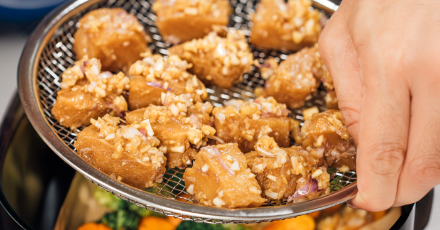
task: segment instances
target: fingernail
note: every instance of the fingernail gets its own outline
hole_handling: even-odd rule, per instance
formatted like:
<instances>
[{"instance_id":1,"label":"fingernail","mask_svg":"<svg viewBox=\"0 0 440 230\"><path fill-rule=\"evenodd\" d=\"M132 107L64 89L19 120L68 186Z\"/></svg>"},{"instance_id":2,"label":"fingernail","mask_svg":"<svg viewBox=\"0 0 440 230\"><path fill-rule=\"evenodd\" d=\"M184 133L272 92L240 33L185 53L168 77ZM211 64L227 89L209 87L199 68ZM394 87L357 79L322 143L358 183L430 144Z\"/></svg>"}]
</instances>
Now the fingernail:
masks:
<instances>
[{"instance_id":1,"label":"fingernail","mask_svg":"<svg viewBox=\"0 0 440 230\"><path fill-rule=\"evenodd\" d=\"M351 200L348 200L346 203L348 207L352 208L353 209L360 209L358 207L354 206Z\"/></svg>"}]
</instances>

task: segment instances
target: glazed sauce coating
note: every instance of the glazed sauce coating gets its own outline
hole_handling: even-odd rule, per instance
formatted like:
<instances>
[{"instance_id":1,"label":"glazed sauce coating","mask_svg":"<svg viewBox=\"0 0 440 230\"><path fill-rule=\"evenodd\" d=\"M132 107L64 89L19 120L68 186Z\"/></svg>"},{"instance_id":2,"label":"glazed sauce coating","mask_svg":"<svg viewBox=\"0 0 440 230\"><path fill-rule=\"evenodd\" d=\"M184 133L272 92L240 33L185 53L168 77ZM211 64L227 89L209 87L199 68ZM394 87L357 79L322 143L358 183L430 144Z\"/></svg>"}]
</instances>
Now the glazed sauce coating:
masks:
<instances>
[{"instance_id":1,"label":"glazed sauce coating","mask_svg":"<svg viewBox=\"0 0 440 230\"><path fill-rule=\"evenodd\" d=\"M256 13L252 16L251 39L251 43L257 46L271 49L296 51L306 46L310 46L317 42L326 19L322 13L315 9L310 10L312 2L311 0L290 0L286 2L283 0L262 0L257 6Z\"/></svg>"},{"instance_id":2,"label":"glazed sauce coating","mask_svg":"<svg viewBox=\"0 0 440 230\"><path fill-rule=\"evenodd\" d=\"M330 177L324 164L324 160L322 155L314 150L310 152L303 149L297 146L293 146L289 148L279 148L274 139L266 136L259 139L255 147L258 150L245 154L247 163L252 173L256 174L256 177L263 191L264 196L269 199L278 200L286 199L291 196L300 189L311 179L316 180L319 192L315 191L297 197L293 202L297 202L313 198L325 193L330 193L328 188Z\"/></svg>"},{"instance_id":3,"label":"glazed sauce coating","mask_svg":"<svg viewBox=\"0 0 440 230\"><path fill-rule=\"evenodd\" d=\"M176 55L194 65L189 71L197 76L206 84L213 84L226 89L231 88L236 82L240 81L243 74L250 71L253 61L253 56L247 43L244 35L241 31L232 29L223 29L219 28L218 30L210 33L206 36L200 39L195 39L176 46L171 47L168 52L172 55Z\"/></svg>"},{"instance_id":4,"label":"glazed sauce coating","mask_svg":"<svg viewBox=\"0 0 440 230\"><path fill-rule=\"evenodd\" d=\"M57 92L57 99L51 112L61 125L74 129L81 126L89 125L91 117L95 119L108 113L120 116L123 112L127 110L127 103L125 99L122 95L124 91L129 89L130 81L121 71L117 74L113 74L109 72L101 72L101 64L99 60L94 58L90 59L86 57L76 62L62 74L62 81L60 84L61 90Z\"/></svg>"},{"instance_id":5,"label":"glazed sauce coating","mask_svg":"<svg viewBox=\"0 0 440 230\"><path fill-rule=\"evenodd\" d=\"M135 187L142 189L155 186L155 182L160 183L165 172L166 158L163 151L159 146L159 141L154 135L149 122L145 122L128 126L118 126L120 119L106 115L104 117L97 120L92 119L92 125L86 128L79 133L78 138L74 145L78 154L82 159L111 177Z\"/></svg>"},{"instance_id":6,"label":"glazed sauce coating","mask_svg":"<svg viewBox=\"0 0 440 230\"><path fill-rule=\"evenodd\" d=\"M161 105L161 94L164 93L171 92L177 95L189 93L191 96L192 100L200 102L207 99L207 94L205 86L196 76L189 73L187 71L192 65L174 55L168 57L164 57L160 55L153 55L150 53L143 53L142 55L143 59L136 61L131 67L130 65L129 73L133 78L130 85L129 108L133 110L145 107L151 104L156 105Z\"/></svg>"},{"instance_id":7,"label":"glazed sauce coating","mask_svg":"<svg viewBox=\"0 0 440 230\"><path fill-rule=\"evenodd\" d=\"M247 167L245 157L236 144L223 144L225 145L208 146L204 148L197 154L196 159L192 168L186 168L184 175L185 183L187 192L199 203L204 205L217 207L234 208L257 207L264 203L266 199L261 197L261 190L254 176Z\"/></svg>"},{"instance_id":8,"label":"glazed sauce coating","mask_svg":"<svg viewBox=\"0 0 440 230\"><path fill-rule=\"evenodd\" d=\"M231 11L231 8L228 0L194 0L190 1L184 0L156 0L152 7L152 9L156 12L157 18L156 23L160 33L165 41L176 44L194 39L203 37L213 30L213 26L226 26L228 22Z\"/></svg>"},{"instance_id":9,"label":"glazed sauce coating","mask_svg":"<svg viewBox=\"0 0 440 230\"><path fill-rule=\"evenodd\" d=\"M171 93L163 94L162 103L167 106L159 106L151 105L146 108L137 110L127 113L126 118L127 124L134 124L147 119L151 124L153 130L156 136L161 141L161 146L165 147L165 152L168 159L167 166L171 168L177 167L182 168L192 164L192 161L197 153L197 149L207 144L208 138L215 134L215 129L210 126L203 123L209 116L212 110L212 106L209 102L203 103L198 102L194 104L189 94L175 95Z\"/></svg>"},{"instance_id":10,"label":"glazed sauce coating","mask_svg":"<svg viewBox=\"0 0 440 230\"><path fill-rule=\"evenodd\" d=\"M272 75L268 76L270 78L266 81L264 90L266 96L272 96L280 103L285 103L290 108L298 108L304 106L306 100L311 99L311 96L316 92L321 80L327 71L324 67L324 65L319 53L317 45L310 48L305 48L294 54L288 56L286 60L282 61L277 68L270 65Z\"/></svg>"},{"instance_id":11,"label":"glazed sauce coating","mask_svg":"<svg viewBox=\"0 0 440 230\"><path fill-rule=\"evenodd\" d=\"M329 167L339 167L346 166L352 170L356 170L356 152L357 150L353 140L350 136L344 124L340 111L334 110L329 110L324 112L312 115L311 119L305 121L301 131L303 138L302 147L306 149L323 148L326 162Z\"/></svg>"},{"instance_id":12,"label":"glazed sauce coating","mask_svg":"<svg viewBox=\"0 0 440 230\"><path fill-rule=\"evenodd\" d=\"M231 100L225 103L225 107L217 107L213 109L214 125L217 131L216 136L223 140L226 143L238 143L239 148L244 152L248 152L254 150L254 146L261 136L267 135L274 138L280 147L288 147L290 143L289 135L290 121L287 116L290 111L287 110L284 104L279 104L272 98L259 97L252 102L250 102L239 100Z\"/></svg>"},{"instance_id":13,"label":"glazed sauce coating","mask_svg":"<svg viewBox=\"0 0 440 230\"><path fill-rule=\"evenodd\" d=\"M148 43L151 39L145 32L143 27L134 15L129 14L124 10L120 8L111 9L107 8L101 8L90 12L79 20L79 27L74 35L75 41L73 49L76 55L79 59L85 56L92 58L97 58L101 60L103 69L109 71L118 71L120 70L127 71L130 65L140 58L141 53L149 51Z\"/></svg>"}]
</instances>

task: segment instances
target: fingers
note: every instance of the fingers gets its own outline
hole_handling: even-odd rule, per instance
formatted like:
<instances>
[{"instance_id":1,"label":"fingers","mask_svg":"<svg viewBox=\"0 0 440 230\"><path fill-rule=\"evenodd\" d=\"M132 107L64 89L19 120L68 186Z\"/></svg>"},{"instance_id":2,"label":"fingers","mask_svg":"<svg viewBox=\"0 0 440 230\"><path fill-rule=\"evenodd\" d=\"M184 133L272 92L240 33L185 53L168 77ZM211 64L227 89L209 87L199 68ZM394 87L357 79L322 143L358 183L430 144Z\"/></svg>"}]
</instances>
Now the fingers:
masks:
<instances>
[{"instance_id":1,"label":"fingers","mask_svg":"<svg viewBox=\"0 0 440 230\"><path fill-rule=\"evenodd\" d=\"M360 64L362 85L361 112L359 130L359 140L357 160L358 185L358 195L351 201L354 206L370 211L379 211L387 209L394 204L397 192L399 176L403 165L407 144L407 139L409 127L410 106L410 98L407 81L401 79L402 73L399 65L392 54L388 55L380 48L382 44L369 44L364 46L365 50L360 51L364 55L358 59Z\"/></svg>"},{"instance_id":2,"label":"fingers","mask_svg":"<svg viewBox=\"0 0 440 230\"><path fill-rule=\"evenodd\" d=\"M420 77L413 84L411 88L412 94L410 131L407 156L404 165L399 182L399 186L395 206L400 206L418 201L435 186L440 184L440 93L438 89L440 89L440 70L435 62L440 58L438 54L430 55L428 49L422 54L429 56L429 60L425 58L419 58L425 63L416 63L416 66L423 67L413 73Z\"/></svg>"},{"instance_id":3,"label":"fingers","mask_svg":"<svg viewBox=\"0 0 440 230\"><path fill-rule=\"evenodd\" d=\"M319 50L324 62L332 77L336 91L339 107L349 132L356 142L357 141L359 122L360 112L361 84L359 76L359 69L357 61L357 54L349 33L348 33L344 17L345 17L344 5L341 5L337 12L332 16L321 35L319 41Z\"/></svg>"}]
</instances>

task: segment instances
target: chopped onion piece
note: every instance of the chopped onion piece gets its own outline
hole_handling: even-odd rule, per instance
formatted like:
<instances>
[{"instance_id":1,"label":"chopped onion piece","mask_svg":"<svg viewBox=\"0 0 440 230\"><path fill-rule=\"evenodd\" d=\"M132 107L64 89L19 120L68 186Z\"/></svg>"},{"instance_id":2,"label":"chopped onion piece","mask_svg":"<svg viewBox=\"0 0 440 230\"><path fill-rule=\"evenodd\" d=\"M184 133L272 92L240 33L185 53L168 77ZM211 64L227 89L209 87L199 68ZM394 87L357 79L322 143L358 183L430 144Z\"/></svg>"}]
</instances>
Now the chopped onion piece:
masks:
<instances>
[{"instance_id":1,"label":"chopped onion piece","mask_svg":"<svg viewBox=\"0 0 440 230\"><path fill-rule=\"evenodd\" d=\"M88 91L90 92L94 92L93 91L97 85L98 84L94 81L93 81L89 84L88 89Z\"/></svg>"},{"instance_id":2,"label":"chopped onion piece","mask_svg":"<svg viewBox=\"0 0 440 230\"><path fill-rule=\"evenodd\" d=\"M99 79L107 79L113 76L113 74L111 72L107 71L100 73L98 76Z\"/></svg>"},{"instance_id":3,"label":"chopped onion piece","mask_svg":"<svg viewBox=\"0 0 440 230\"><path fill-rule=\"evenodd\" d=\"M210 139L212 139L217 141L218 143L223 144L225 143L225 141L218 137L214 136L206 136Z\"/></svg>"},{"instance_id":4,"label":"chopped onion piece","mask_svg":"<svg viewBox=\"0 0 440 230\"><path fill-rule=\"evenodd\" d=\"M216 155L219 162L222 166L229 174L234 175L235 175L235 172L227 166L227 165L223 160L221 157L220 153L217 147L215 146L208 146L203 148L201 148L207 151L212 154Z\"/></svg>"},{"instance_id":5,"label":"chopped onion piece","mask_svg":"<svg viewBox=\"0 0 440 230\"><path fill-rule=\"evenodd\" d=\"M287 201L289 202L297 198L299 198L315 192L318 191L318 184L317 180L313 179L310 176L309 179L307 183L302 187L295 192L292 196L288 197L288 199Z\"/></svg>"},{"instance_id":6,"label":"chopped onion piece","mask_svg":"<svg viewBox=\"0 0 440 230\"><path fill-rule=\"evenodd\" d=\"M126 139L131 139L138 135L140 136L142 135L137 129L132 127L127 127L129 128L123 128L121 131L121 135Z\"/></svg>"},{"instance_id":7,"label":"chopped onion piece","mask_svg":"<svg viewBox=\"0 0 440 230\"><path fill-rule=\"evenodd\" d=\"M173 152L180 153L184 153L185 151L185 146L179 146L175 147L171 147L171 151Z\"/></svg>"},{"instance_id":8,"label":"chopped onion piece","mask_svg":"<svg viewBox=\"0 0 440 230\"><path fill-rule=\"evenodd\" d=\"M273 199L277 199L278 195L278 193L273 192L269 190L265 191L266 196L267 196Z\"/></svg>"},{"instance_id":9,"label":"chopped onion piece","mask_svg":"<svg viewBox=\"0 0 440 230\"><path fill-rule=\"evenodd\" d=\"M207 172L209 168L209 167L206 163L202 168L202 172Z\"/></svg>"},{"instance_id":10,"label":"chopped onion piece","mask_svg":"<svg viewBox=\"0 0 440 230\"><path fill-rule=\"evenodd\" d=\"M192 185L188 186L187 191L188 193L193 194L194 194L194 185L190 184Z\"/></svg>"},{"instance_id":11,"label":"chopped onion piece","mask_svg":"<svg viewBox=\"0 0 440 230\"><path fill-rule=\"evenodd\" d=\"M235 171L239 171L240 169L238 162L239 161L233 161L235 162L231 165L231 169Z\"/></svg>"},{"instance_id":12,"label":"chopped onion piece","mask_svg":"<svg viewBox=\"0 0 440 230\"><path fill-rule=\"evenodd\" d=\"M258 147L257 145L256 150L262 154L264 156L271 157L275 157L275 155L265 150L259 146Z\"/></svg>"}]
</instances>

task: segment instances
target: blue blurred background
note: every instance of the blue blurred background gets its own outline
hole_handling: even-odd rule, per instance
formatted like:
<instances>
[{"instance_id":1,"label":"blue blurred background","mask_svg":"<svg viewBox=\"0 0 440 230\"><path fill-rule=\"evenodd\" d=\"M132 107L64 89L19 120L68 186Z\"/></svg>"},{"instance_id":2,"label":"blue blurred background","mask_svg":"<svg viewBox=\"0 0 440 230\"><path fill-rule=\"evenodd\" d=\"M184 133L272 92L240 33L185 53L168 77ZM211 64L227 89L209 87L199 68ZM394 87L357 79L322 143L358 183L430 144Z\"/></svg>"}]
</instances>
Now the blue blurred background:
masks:
<instances>
[{"instance_id":1,"label":"blue blurred background","mask_svg":"<svg viewBox=\"0 0 440 230\"><path fill-rule=\"evenodd\" d=\"M29 22L40 19L42 17L55 7L67 0L0 0L0 20L8 22Z\"/></svg>"}]
</instances>

